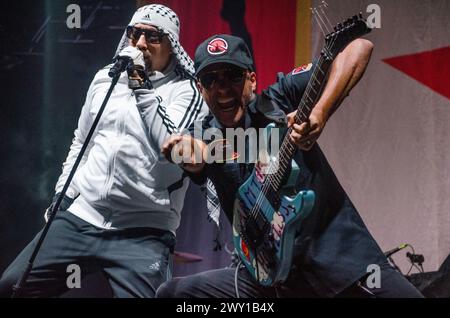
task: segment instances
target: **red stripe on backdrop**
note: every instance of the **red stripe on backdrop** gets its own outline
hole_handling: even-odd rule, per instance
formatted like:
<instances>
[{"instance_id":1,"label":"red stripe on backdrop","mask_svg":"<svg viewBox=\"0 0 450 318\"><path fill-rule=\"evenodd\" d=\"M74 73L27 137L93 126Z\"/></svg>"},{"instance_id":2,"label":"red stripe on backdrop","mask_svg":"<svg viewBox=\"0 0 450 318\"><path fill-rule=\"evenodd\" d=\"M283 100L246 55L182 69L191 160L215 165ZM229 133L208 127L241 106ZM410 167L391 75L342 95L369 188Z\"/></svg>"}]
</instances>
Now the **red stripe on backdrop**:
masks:
<instances>
[{"instance_id":1,"label":"red stripe on backdrop","mask_svg":"<svg viewBox=\"0 0 450 318\"><path fill-rule=\"evenodd\" d=\"M448 82L450 71L450 46L429 51L384 59L382 60L388 64L427 86L436 92L450 99L450 86Z\"/></svg>"},{"instance_id":2,"label":"red stripe on backdrop","mask_svg":"<svg viewBox=\"0 0 450 318\"><path fill-rule=\"evenodd\" d=\"M275 1L271 0L246 0L246 7L245 22L251 37L257 72L258 86L258 92L275 81L277 72L288 72L294 67L295 53L296 0ZM161 0L157 1L147 1L147 3L161 3L171 8L179 15L181 26L180 40L183 46L191 57L194 57L195 49L201 42L213 34L222 33L230 34L230 25L220 16L224 1L214 0Z\"/></svg>"},{"instance_id":3,"label":"red stripe on backdrop","mask_svg":"<svg viewBox=\"0 0 450 318\"><path fill-rule=\"evenodd\" d=\"M295 54L295 38L296 16L296 0L290 0L276 1L270 0L247 0L247 8L246 19L249 31L252 37L254 50L254 57L256 64L258 79L258 85L259 89L264 89L275 81L277 72L288 72L294 68Z\"/></svg>"}]
</instances>

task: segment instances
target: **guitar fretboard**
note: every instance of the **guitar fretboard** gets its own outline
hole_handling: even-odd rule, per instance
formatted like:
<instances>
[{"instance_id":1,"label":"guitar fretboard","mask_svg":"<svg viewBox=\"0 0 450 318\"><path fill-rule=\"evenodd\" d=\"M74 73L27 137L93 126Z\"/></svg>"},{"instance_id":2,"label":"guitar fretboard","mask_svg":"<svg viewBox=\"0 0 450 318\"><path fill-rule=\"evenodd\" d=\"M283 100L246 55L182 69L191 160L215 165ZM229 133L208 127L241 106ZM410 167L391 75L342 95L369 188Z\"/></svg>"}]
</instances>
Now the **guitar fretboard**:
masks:
<instances>
[{"instance_id":1,"label":"guitar fretboard","mask_svg":"<svg viewBox=\"0 0 450 318\"><path fill-rule=\"evenodd\" d=\"M327 74L333 60L330 58L322 51L317 63L314 68L310 79L299 104L295 118L295 123L300 124L307 121L316 102L319 96ZM291 161L297 149L297 147L288 136L289 136L292 130L290 127L280 147L276 162L270 163L274 166L268 170L270 174L266 180L270 182L272 190L276 192L280 190L289 172Z\"/></svg>"}]
</instances>

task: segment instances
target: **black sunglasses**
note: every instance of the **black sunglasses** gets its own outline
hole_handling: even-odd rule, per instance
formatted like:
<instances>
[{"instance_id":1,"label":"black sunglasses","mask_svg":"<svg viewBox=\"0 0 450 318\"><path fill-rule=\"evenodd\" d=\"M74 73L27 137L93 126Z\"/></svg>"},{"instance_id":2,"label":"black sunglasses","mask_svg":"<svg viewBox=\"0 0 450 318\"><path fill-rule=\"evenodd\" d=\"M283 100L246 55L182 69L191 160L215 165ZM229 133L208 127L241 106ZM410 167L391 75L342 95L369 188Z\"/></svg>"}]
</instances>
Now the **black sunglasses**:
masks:
<instances>
[{"instance_id":1,"label":"black sunglasses","mask_svg":"<svg viewBox=\"0 0 450 318\"><path fill-rule=\"evenodd\" d=\"M199 78L200 82L205 89L210 89L218 82L220 77L222 78L222 81L225 80L234 85L241 84L243 79L246 74L246 70L236 67L230 67L226 68L201 74L200 73Z\"/></svg>"},{"instance_id":2,"label":"black sunglasses","mask_svg":"<svg viewBox=\"0 0 450 318\"><path fill-rule=\"evenodd\" d=\"M146 35L145 36L146 41L153 44L160 44L164 35L163 31L159 29L157 30L153 30L143 29L132 26L128 26L126 29L126 36L130 39L135 41L139 40L142 34Z\"/></svg>"}]
</instances>

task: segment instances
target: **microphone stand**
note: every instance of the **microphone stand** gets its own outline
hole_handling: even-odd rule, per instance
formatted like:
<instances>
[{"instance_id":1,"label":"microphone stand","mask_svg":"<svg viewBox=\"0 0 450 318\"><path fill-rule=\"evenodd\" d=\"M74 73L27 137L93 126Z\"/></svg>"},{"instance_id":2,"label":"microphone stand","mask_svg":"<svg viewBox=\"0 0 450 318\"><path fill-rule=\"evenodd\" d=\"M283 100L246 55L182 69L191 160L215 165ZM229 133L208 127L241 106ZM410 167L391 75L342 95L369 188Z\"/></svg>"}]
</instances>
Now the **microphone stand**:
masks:
<instances>
[{"instance_id":1,"label":"microphone stand","mask_svg":"<svg viewBox=\"0 0 450 318\"><path fill-rule=\"evenodd\" d=\"M43 242L51 225L67 190L71 182L81 160L96 128L106 105L111 95L113 90L119 79L121 73L117 72L112 79L110 87L106 95L95 119L91 126L88 134L78 155L72 168L61 192L60 193L56 202L52 208L50 215L46 224L38 239L37 243L29 260L26 268L19 280L13 287L13 293L11 298L18 298L29 275L33 266L33 264Z\"/></svg>"}]
</instances>

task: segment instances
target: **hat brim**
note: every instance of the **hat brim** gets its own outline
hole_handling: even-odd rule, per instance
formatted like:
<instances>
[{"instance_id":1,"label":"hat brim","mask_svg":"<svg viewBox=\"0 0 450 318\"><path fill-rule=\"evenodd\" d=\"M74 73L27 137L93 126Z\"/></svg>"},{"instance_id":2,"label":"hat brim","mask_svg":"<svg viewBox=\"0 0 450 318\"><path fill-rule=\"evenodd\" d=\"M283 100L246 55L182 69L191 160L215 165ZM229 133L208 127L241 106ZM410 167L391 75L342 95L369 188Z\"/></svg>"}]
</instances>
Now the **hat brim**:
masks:
<instances>
[{"instance_id":1,"label":"hat brim","mask_svg":"<svg viewBox=\"0 0 450 318\"><path fill-rule=\"evenodd\" d=\"M225 58L215 58L205 62L196 70L194 75L197 76L198 76L198 74L208 66L215 64L222 63L231 64L239 67L243 69L250 69L251 71L251 68L247 65L238 61L233 60L228 57L223 57Z\"/></svg>"}]
</instances>

